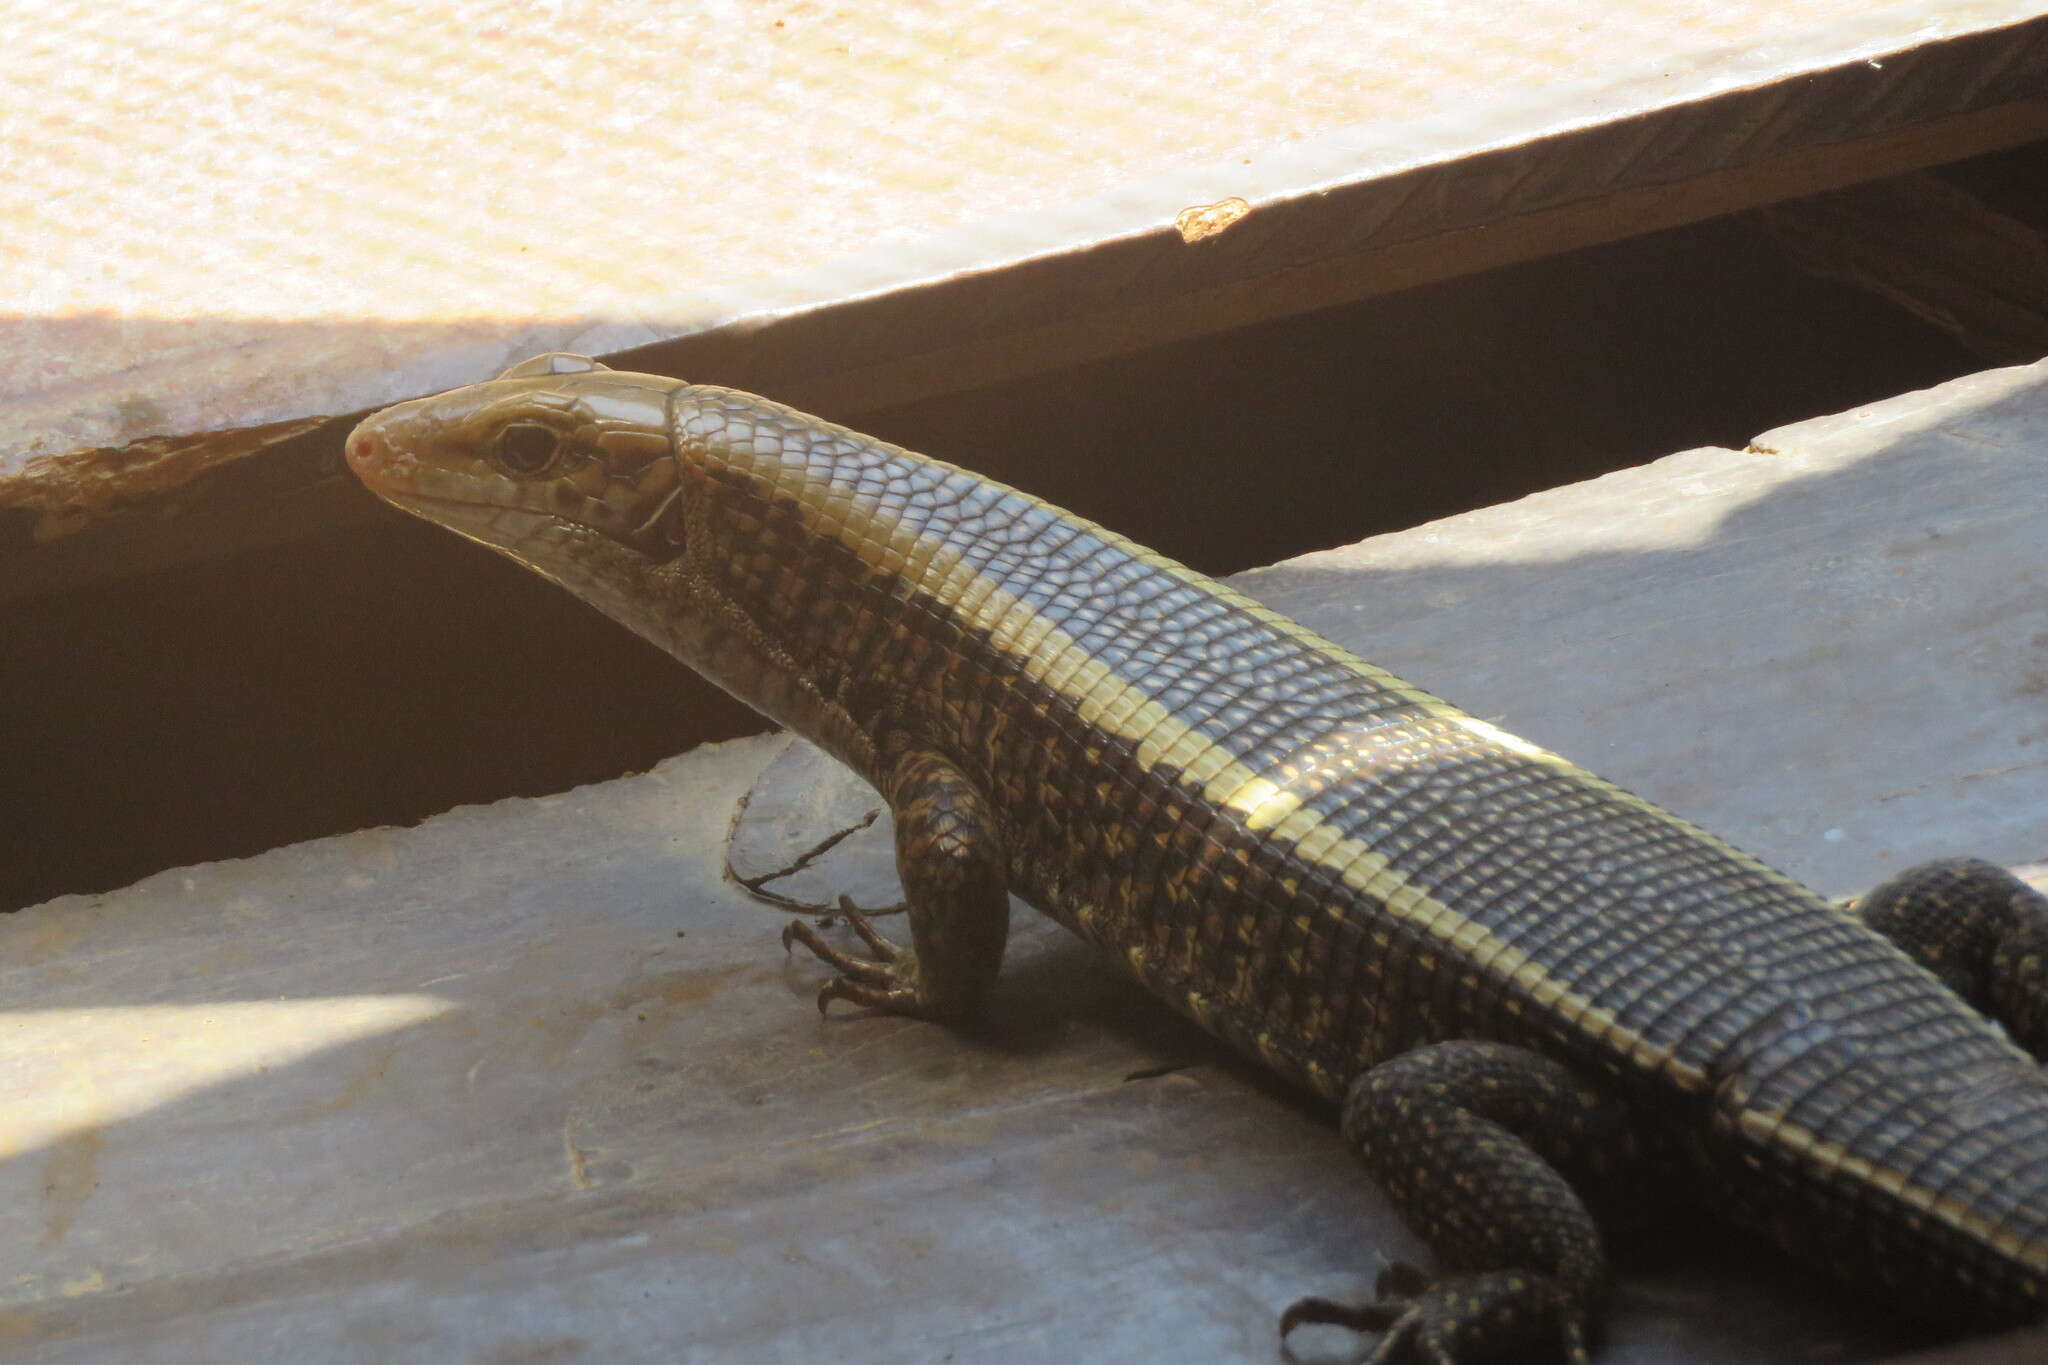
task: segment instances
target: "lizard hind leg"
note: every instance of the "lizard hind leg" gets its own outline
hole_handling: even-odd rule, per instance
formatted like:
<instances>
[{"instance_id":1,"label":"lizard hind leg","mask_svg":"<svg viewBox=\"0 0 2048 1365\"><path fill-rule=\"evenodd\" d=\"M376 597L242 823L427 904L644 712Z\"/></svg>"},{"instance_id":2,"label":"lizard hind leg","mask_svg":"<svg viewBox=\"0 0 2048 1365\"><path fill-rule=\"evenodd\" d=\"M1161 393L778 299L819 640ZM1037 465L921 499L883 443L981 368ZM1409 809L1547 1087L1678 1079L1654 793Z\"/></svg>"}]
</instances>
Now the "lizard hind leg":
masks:
<instances>
[{"instance_id":1,"label":"lizard hind leg","mask_svg":"<svg viewBox=\"0 0 2048 1365\"><path fill-rule=\"evenodd\" d=\"M1368 1071L1353 1085L1343 1110L1343 1132L1406 1221L1435 1251L1445 1271L1431 1281L1404 1267L1382 1278L1376 1301L1355 1306L1308 1298L1291 1306L1281 1320L1282 1337L1312 1321L1382 1334L1369 1365L1474 1365L1478 1362L1558 1359L1586 1365L1592 1318L1608 1278L1600 1235L1585 1204L1557 1166L1569 1162L1578 1174L1640 1178L1646 1153L1625 1105L1560 1064L1518 1047L1458 1040L1415 1049Z\"/></svg>"},{"instance_id":2,"label":"lizard hind leg","mask_svg":"<svg viewBox=\"0 0 2048 1365\"><path fill-rule=\"evenodd\" d=\"M1866 923L1934 973L1972 1005L2004 1025L2015 1041L2039 1060L2048 1061L2048 898L1996 864L1977 859L1948 859L1919 865L1901 872L1862 898L1855 908Z\"/></svg>"},{"instance_id":3,"label":"lizard hind leg","mask_svg":"<svg viewBox=\"0 0 2048 1365\"><path fill-rule=\"evenodd\" d=\"M1320 1298L1305 1298L1290 1306L1280 1322L1283 1338L1297 1326L1308 1323L1336 1325L1361 1333L1379 1333L1381 1338L1364 1365L1394 1365L1420 1361L1430 1365L1463 1365L1480 1360L1522 1361L1551 1358L1545 1351L1558 1352L1573 1365L1589 1365L1583 1322L1554 1284L1521 1272L1501 1271L1448 1277L1419 1288L1412 1296L1385 1292L1369 1305L1347 1305Z\"/></svg>"},{"instance_id":4,"label":"lizard hind leg","mask_svg":"<svg viewBox=\"0 0 2048 1365\"><path fill-rule=\"evenodd\" d=\"M836 998L883 1011L942 1021L958 1021L976 1013L999 972L1008 934L1009 906L1001 838L988 802L960 770L944 758L924 750L908 750L898 759L885 786L894 821L898 870L905 892L913 946L905 949L887 940L863 915L842 899L841 911L873 956L863 959L831 945L803 920L792 921L782 932L785 950L798 942L840 973L822 987L817 1000L821 1012Z\"/></svg>"}]
</instances>

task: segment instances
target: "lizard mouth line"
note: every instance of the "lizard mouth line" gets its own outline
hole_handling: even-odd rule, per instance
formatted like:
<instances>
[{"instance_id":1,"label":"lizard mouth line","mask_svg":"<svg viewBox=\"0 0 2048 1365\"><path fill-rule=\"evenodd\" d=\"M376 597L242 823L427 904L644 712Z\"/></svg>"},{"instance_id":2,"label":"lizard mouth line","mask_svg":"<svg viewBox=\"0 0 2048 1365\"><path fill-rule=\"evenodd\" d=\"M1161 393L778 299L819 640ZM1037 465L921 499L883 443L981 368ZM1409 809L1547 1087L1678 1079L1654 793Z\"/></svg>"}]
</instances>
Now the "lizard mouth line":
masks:
<instances>
[{"instance_id":1,"label":"lizard mouth line","mask_svg":"<svg viewBox=\"0 0 2048 1365\"><path fill-rule=\"evenodd\" d=\"M536 518L555 517L554 513L546 513L518 507L509 507L485 501L422 493L408 488L395 489L378 489L379 496L402 506L421 505L455 508L498 515L511 514Z\"/></svg>"},{"instance_id":2,"label":"lizard mouth line","mask_svg":"<svg viewBox=\"0 0 2048 1365\"><path fill-rule=\"evenodd\" d=\"M460 510L474 514L486 515L494 519L508 517L537 521L549 520L578 525L585 524L556 512L491 502L486 499L472 499L434 493L425 493L410 487L379 487L374 490L384 499L409 510L415 507L434 507Z\"/></svg>"},{"instance_id":3,"label":"lizard mouth line","mask_svg":"<svg viewBox=\"0 0 2048 1365\"><path fill-rule=\"evenodd\" d=\"M550 528L582 532L616 541L617 531L552 509L536 509L420 492L410 489L378 490L380 496L400 509L433 522L447 522L468 537L494 543L526 542L546 534Z\"/></svg>"}]
</instances>

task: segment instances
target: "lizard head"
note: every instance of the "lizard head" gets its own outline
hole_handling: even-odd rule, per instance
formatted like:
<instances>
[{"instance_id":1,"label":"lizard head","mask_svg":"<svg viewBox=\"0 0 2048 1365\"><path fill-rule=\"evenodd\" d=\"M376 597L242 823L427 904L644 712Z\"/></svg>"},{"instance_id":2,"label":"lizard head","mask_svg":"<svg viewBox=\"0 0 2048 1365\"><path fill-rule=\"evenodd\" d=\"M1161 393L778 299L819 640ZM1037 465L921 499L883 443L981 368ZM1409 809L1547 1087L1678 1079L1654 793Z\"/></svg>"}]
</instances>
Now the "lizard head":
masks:
<instances>
[{"instance_id":1,"label":"lizard head","mask_svg":"<svg viewBox=\"0 0 2048 1365\"><path fill-rule=\"evenodd\" d=\"M681 551L680 490L669 430L668 403L682 381L610 369L586 357L551 352L516 365L495 380L396 405L365 420L352 431L345 448L349 465L371 491L402 509L443 525L546 572L567 552L603 539L626 547L657 563Z\"/></svg>"}]
</instances>

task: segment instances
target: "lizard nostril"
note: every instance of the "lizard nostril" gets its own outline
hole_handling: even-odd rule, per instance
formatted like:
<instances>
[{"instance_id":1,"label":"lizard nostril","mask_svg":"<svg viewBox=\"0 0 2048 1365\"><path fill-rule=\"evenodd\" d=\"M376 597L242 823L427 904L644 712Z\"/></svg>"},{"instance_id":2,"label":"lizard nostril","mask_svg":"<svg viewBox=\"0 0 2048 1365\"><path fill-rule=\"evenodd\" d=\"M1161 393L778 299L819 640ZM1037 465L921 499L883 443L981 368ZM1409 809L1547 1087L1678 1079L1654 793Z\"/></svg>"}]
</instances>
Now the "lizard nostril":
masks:
<instances>
[{"instance_id":1,"label":"lizard nostril","mask_svg":"<svg viewBox=\"0 0 2048 1365\"><path fill-rule=\"evenodd\" d=\"M359 472L366 472L381 464L382 443L369 433L359 430L350 437L346 446L346 459Z\"/></svg>"}]
</instances>

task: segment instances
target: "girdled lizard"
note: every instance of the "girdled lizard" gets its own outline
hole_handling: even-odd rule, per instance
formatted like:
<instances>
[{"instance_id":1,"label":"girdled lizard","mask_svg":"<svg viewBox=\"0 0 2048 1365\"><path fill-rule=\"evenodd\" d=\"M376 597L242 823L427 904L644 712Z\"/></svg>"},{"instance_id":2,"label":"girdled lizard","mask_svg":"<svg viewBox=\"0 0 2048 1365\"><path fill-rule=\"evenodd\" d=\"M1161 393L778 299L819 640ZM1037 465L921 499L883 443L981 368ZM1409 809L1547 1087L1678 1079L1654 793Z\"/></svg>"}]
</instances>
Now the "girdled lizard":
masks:
<instances>
[{"instance_id":1,"label":"girdled lizard","mask_svg":"<svg viewBox=\"0 0 2048 1365\"><path fill-rule=\"evenodd\" d=\"M843 953L799 920L784 932L838 971L819 997L936 1020L960 1020L981 1005L1003 957L1012 892L1098 947L1153 993L1279 1076L1341 1104L1342 1133L1440 1261L1439 1276L1392 1275L1368 1305L1301 1299L1280 1323L1331 1322L1382 1334L1373 1361L1466 1362L1556 1351L1584 1363L1607 1270L1587 1197L1618 1188L1683 1187L1804 1259L1928 1319L1980 1331L2048 1316L2048 1085L2034 1058L2048 1050L2048 902L1992 865L1957 860L1904 874L1849 914L1708 833L1373 666L1227 587L1020 491L751 396L549 354L487 382L387 409L352 433L347 458L373 491L551 578L851 766L890 802L912 945L902 949L853 916L871 956Z\"/></svg>"}]
</instances>

